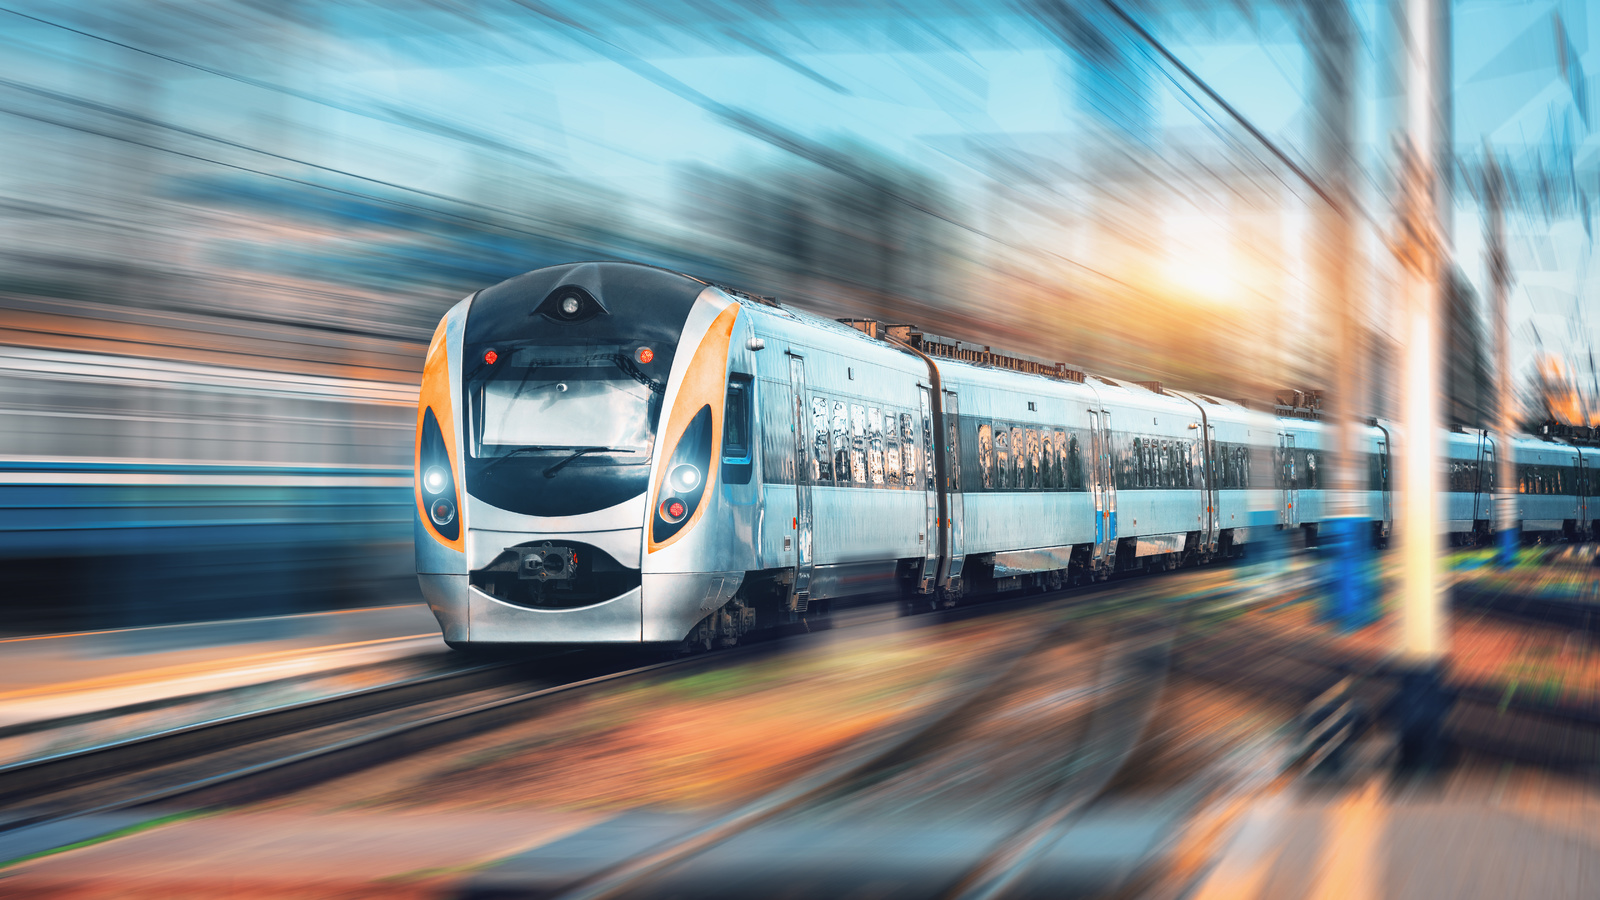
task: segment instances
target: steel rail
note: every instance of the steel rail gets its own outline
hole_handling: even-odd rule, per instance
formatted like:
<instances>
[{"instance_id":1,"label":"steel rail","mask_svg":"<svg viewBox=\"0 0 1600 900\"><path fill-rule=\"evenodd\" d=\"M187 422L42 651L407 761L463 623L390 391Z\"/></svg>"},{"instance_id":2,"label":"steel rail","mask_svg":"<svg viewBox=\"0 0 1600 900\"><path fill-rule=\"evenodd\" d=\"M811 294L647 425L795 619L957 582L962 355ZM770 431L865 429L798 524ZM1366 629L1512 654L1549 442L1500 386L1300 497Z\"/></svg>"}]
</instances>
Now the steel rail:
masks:
<instances>
[{"instance_id":1,"label":"steel rail","mask_svg":"<svg viewBox=\"0 0 1600 900\"><path fill-rule=\"evenodd\" d=\"M815 628L832 629L836 620L849 618L853 608L811 618L809 624L774 633L771 640L593 675L432 714L197 777L180 778L111 799L85 803L59 799L77 784L90 791L116 778L134 776L157 766L274 739L288 740L303 729L349 723L399 710L416 703L447 698L467 686L485 687L533 676L528 661L494 663L267 710L223 717L125 741L117 741L0 769L0 835L47 823L155 805L206 808L266 798L526 718L539 705L573 691L673 668L723 665L759 653L774 651ZM918 625L929 626L1055 602L1084 602L1117 586L1109 584L1074 592L1049 592L917 614ZM599 656L589 659L587 672L607 665ZM894 616L845 627L867 627L899 618ZM31 808L17 808L15 801L43 798ZM567 653L545 659L573 659L577 654Z\"/></svg>"},{"instance_id":2,"label":"steel rail","mask_svg":"<svg viewBox=\"0 0 1600 900\"><path fill-rule=\"evenodd\" d=\"M798 777L734 811L590 875L552 894L562 900L612 900L647 887L651 880L755 828L815 804L847 795L855 786L884 771L925 758L942 746L942 739L968 723L993 704L1038 653L1054 646L1056 636L1075 623L1064 623L1044 631L1023 650L1012 654L1008 663L990 672L960 703L947 709L936 709L908 723L902 723L868 746L842 756L820 771ZM1078 762L1098 754L1112 736L1121 740L1116 752L1086 768L1097 781L1087 792L1083 802L1098 794L1127 759L1154 710L1157 691L1128 699L1145 707L1130 733L1121 710L1095 709L1092 721L1111 737L1097 733L1086 740L1073 757ZM1041 839L1083 803L1068 804L1060 815L1045 816L1039 827ZM1164 671L1171 633L1162 645L1160 668ZM1097 595L1121 585L1101 584L1087 591ZM1076 782L1065 789L1082 791L1082 785ZM1031 829L1021 836L1032 838ZM1040 842L1044 850L1052 843Z\"/></svg>"},{"instance_id":3,"label":"steel rail","mask_svg":"<svg viewBox=\"0 0 1600 900\"><path fill-rule=\"evenodd\" d=\"M1104 792L1134 753L1162 697L1174 628L1170 623L1165 637L1152 654L1148 648L1136 648L1129 658L1116 658L1111 672L1102 674L1101 681L1125 686L1121 696L1092 710L1088 734L1061 766L1067 778L1039 815L1002 838L942 896L947 900L1000 900L1028 875L1038 861L1055 846L1078 815Z\"/></svg>"},{"instance_id":4,"label":"steel rail","mask_svg":"<svg viewBox=\"0 0 1600 900\"><path fill-rule=\"evenodd\" d=\"M0 809L86 780L184 758L401 707L426 700L504 683L513 663L498 661L310 699L287 705L214 717L134 737L116 739L77 749L0 765ZM14 822L0 821L0 834L17 826Z\"/></svg>"},{"instance_id":5,"label":"steel rail","mask_svg":"<svg viewBox=\"0 0 1600 900\"><path fill-rule=\"evenodd\" d=\"M1036 653L1052 645L1052 639L1066 626L1056 626L1033 639L1024 651L1013 656L1009 663L992 672L961 702L949 708L936 708L907 723L901 722L872 744L844 754L819 771L800 776L732 812L674 839L607 867L557 893L560 900L609 900L642 886L667 869L690 860L756 826L847 789L853 783L896 764L912 761L938 742L939 736L952 730L994 700L996 696Z\"/></svg>"}]
</instances>

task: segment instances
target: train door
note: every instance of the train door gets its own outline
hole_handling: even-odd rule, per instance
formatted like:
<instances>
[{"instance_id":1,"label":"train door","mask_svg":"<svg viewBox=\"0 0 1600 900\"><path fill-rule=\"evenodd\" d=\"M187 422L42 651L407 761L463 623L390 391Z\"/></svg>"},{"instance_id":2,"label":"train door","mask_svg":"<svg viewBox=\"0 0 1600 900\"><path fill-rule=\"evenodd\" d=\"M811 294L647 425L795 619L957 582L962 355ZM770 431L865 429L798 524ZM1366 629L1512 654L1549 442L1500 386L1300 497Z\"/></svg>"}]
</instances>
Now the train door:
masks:
<instances>
[{"instance_id":1,"label":"train door","mask_svg":"<svg viewBox=\"0 0 1600 900\"><path fill-rule=\"evenodd\" d=\"M810 419L807 408L804 358L791 354L789 358L793 403L794 467L796 491L796 512L793 523L795 543L795 572L792 591L794 609L805 611L809 603L809 585L814 565L812 526L812 469L809 456Z\"/></svg>"},{"instance_id":2,"label":"train door","mask_svg":"<svg viewBox=\"0 0 1600 900\"><path fill-rule=\"evenodd\" d=\"M1288 528L1299 524L1297 473L1295 463L1295 435L1288 433L1280 433L1280 470L1282 522Z\"/></svg>"},{"instance_id":3,"label":"train door","mask_svg":"<svg viewBox=\"0 0 1600 900\"><path fill-rule=\"evenodd\" d=\"M1202 448L1204 457L1202 466L1203 508L1202 514L1205 525L1202 535L1202 542L1207 552L1215 552L1220 530L1220 506L1219 479L1221 472L1218 462L1215 434L1215 426L1206 423Z\"/></svg>"},{"instance_id":4,"label":"train door","mask_svg":"<svg viewBox=\"0 0 1600 900\"><path fill-rule=\"evenodd\" d=\"M1115 533L1113 513L1115 500L1114 488L1111 483L1109 436L1109 413L1095 410L1088 410L1091 462L1089 469L1089 485L1093 500L1095 520L1095 540L1092 558L1095 568L1109 566L1114 553Z\"/></svg>"},{"instance_id":5,"label":"train door","mask_svg":"<svg viewBox=\"0 0 1600 900\"><path fill-rule=\"evenodd\" d=\"M1576 506L1575 525L1579 532L1585 531L1588 520L1587 509L1587 472L1581 453L1575 453L1573 458L1575 483L1572 491L1576 496Z\"/></svg>"},{"instance_id":6,"label":"train door","mask_svg":"<svg viewBox=\"0 0 1600 900\"><path fill-rule=\"evenodd\" d=\"M1389 441L1385 431L1385 438L1377 442L1378 489L1381 493L1382 534L1386 537L1391 534L1393 521L1392 494L1390 479Z\"/></svg>"},{"instance_id":7,"label":"train door","mask_svg":"<svg viewBox=\"0 0 1600 900\"><path fill-rule=\"evenodd\" d=\"M1113 564L1115 560L1115 549L1118 533L1117 487L1115 481L1115 451L1112 441L1112 423L1110 410L1102 408L1101 412L1102 438L1102 447L1104 451L1104 476L1103 483L1106 496L1107 523L1107 554Z\"/></svg>"},{"instance_id":8,"label":"train door","mask_svg":"<svg viewBox=\"0 0 1600 900\"><path fill-rule=\"evenodd\" d=\"M945 583L961 578L964 564L964 504L961 486L958 397L954 391L944 391L943 419L945 427L946 488L949 547L940 582Z\"/></svg>"},{"instance_id":9,"label":"train door","mask_svg":"<svg viewBox=\"0 0 1600 900\"><path fill-rule=\"evenodd\" d=\"M923 481L925 495L924 544L925 554L919 589L924 593L932 592L938 572L940 543L939 518L939 505L935 465L935 444L931 392L928 386L919 386L922 423L920 440L923 472L918 475Z\"/></svg>"}]
</instances>

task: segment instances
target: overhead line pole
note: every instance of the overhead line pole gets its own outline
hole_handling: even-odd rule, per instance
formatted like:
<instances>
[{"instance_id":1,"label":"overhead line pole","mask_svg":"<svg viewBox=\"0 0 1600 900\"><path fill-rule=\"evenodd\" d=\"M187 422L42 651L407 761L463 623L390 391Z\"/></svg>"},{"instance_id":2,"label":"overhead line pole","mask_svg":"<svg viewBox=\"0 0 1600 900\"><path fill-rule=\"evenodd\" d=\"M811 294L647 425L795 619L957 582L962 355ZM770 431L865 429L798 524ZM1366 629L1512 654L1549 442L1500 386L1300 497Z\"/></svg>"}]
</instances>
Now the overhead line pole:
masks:
<instances>
[{"instance_id":1,"label":"overhead line pole","mask_svg":"<svg viewBox=\"0 0 1600 900\"><path fill-rule=\"evenodd\" d=\"M1491 311L1496 360L1496 470L1494 478L1494 523L1498 563L1509 567L1514 561L1518 538L1519 493L1515 465L1515 449L1512 442L1515 431L1515 421L1507 302L1511 278L1504 236L1504 219L1505 179L1496 157L1486 143L1483 175L1486 206L1486 256L1491 292Z\"/></svg>"},{"instance_id":2,"label":"overhead line pole","mask_svg":"<svg viewBox=\"0 0 1600 900\"><path fill-rule=\"evenodd\" d=\"M1397 0L1404 14L1406 136L1399 140L1400 210L1392 248L1401 263L1406 341L1399 385L1403 428L1400 492L1401 627L1397 654L1406 671L1397 703L1402 768L1425 771L1440 762L1442 722L1449 701L1441 683L1446 631L1441 559L1441 346L1440 310L1449 262L1448 233L1439 220L1449 192L1440 182L1440 151L1448 145L1449 82L1448 55L1450 0Z\"/></svg>"},{"instance_id":3,"label":"overhead line pole","mask_svg":"<svg viewBox=\"0 0 1600 900\"><path fill-rule=\"evenodd\" d=\"M1370 536L1366 531L1367 466L1362 465L1361 449L1367 399L1364 374L1367 370L1360 298L1354 271L1360 265L1353 210L1355 105L1356 25L1346 0L1304 0L1304 40L1311 69L1315 169L1334 201L1315 211L1313 258L1317 261L1324 310L1330 327L1331 392L1322 399L1332 433L1323 453L1327 503L1324 542L1332 552L1332 565L1323 587L1323 618L1351 630L1375 620L1377 605L1368 569Z\"/></svg>"}]
</instances>

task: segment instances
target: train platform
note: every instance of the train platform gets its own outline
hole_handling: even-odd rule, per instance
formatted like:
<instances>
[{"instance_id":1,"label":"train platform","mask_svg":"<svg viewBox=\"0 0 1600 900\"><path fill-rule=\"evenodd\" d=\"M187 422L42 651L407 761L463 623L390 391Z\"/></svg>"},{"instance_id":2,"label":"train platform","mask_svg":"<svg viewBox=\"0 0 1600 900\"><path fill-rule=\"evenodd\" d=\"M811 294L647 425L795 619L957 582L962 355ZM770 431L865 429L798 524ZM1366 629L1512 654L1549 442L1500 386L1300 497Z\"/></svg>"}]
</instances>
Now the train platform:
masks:
<instances>
[{"instance_id":1,"label":"train platform","mask_svg":"<svg viewBox=\"0 0 1600 900\"><path fill-rule=\"evenodd\" d=\"M311 699L403 677L442 664L449 653L425 604L401 605L271 617L0 639L0 766L109 740L127 738L218 717Z\"/></svg>"}]
</instances>

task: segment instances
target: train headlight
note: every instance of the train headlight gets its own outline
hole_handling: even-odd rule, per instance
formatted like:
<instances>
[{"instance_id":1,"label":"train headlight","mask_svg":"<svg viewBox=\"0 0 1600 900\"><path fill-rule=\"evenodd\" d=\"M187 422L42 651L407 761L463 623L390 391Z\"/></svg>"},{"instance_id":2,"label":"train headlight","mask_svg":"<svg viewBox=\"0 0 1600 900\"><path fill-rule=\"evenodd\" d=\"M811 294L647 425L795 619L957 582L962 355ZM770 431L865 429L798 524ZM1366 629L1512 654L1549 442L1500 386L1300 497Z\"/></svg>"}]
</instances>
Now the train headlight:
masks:
<instances>
[{"instance_id":1,"label":"train headlight","mask_svg":"<svg viewBox=\"0 0 1600 900\"><path fill-rule=\"evenodd\" d=\"M449 474L440 466L429 466L424 474L423 483L424 490L430 494L438 494L444 491L450 484Z\"/></svg>"},{"instance_id":2,"label":"train headlight","mask_svg":"<svg viewBox=\"0 0 1600 900\"><path fill-rule=\"evenodd\" d=\"M434 523L442 527L450 525L455 520L456 512L456 507L449 499L441 498L432 502L429 508L430 516Z\"/></svg>"},{"instance_id":3,"label":"train headlight","mask_svg":"<svg viewBox=\"0 0 1600 900\"><path fill-rule=\"evenodd\" d=\"M695 466L688 464L682 464L677 466L672 470L671 481L673 487L682 492L691 492L700 485L701 473Z\"/></svg>"},{"instance_id":4,"label":"train headlight","mask_svg":"<svg viewBox=\"0 0 1600 900\"><path fill-rule=\"evenodd\" d=\"M433 409L429 407L424 409L419 436L415 472L416 496L419 516L431 525L439 537L446 541L457 541L460 536L458 493L444 434Z\"/></svg>"},{"instance_id":5,"label":"train headlight","mask_svg":"<svg viewBox=\"0 0 1600 900\"><path fill-rule=\"evenodd\" d=\"M606 312L604 308L587 289L576 285L563 285L550 292L538 306L536 312L553 321L564 324L575 324L583 322Z\"/></svg>"},{"instance_id":6,"label":"train headlight","mask_svg":"<svg viewBox=\"0 0 1600 900\"><path fill-rule=\"evenodd\" d=\"M658 544L671 538L688 525L689 518L695 515L706 491L712 450L712 409L708 404L697 412L678 439L664 466L656 496L661 498L657 504L651 527L651 540Z\"/></svg>"}]
</instances>

